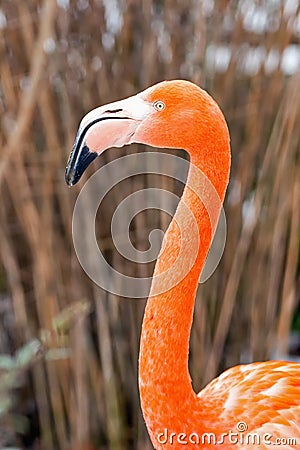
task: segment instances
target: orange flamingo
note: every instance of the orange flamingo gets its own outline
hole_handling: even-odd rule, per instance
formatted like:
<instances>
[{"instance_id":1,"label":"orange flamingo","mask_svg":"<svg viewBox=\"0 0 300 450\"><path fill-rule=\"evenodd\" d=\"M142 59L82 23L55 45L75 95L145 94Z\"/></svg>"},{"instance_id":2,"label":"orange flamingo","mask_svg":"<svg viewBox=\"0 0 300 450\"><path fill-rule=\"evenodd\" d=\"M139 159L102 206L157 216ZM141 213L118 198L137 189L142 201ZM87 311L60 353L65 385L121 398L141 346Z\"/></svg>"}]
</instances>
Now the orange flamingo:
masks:
<instances>
[{"instance_id":1,"label":"orange flamingo","mask_svg":"<svg viewBox=\"0 0 300 450\"><path fill-rule=\"evenodd\" d=\"M158 83L133 97L94 109L82 119L66 171L66 180L69 185L75 184L91 161L107 148L136 142L164 148L183 148L189 152L191 164L186 186L174 217L165 235L164 248L157 261L150 293L145 312L142 329L139 364L139 384L142 410L154 448L163 450L220 448L224 449L249 448L300 448L300 365L292 362L274 361L249 364L231 368L210 383L197 395L192 389L188 366L189 339L198 280L208 252L227 186L230 168L230 153L229 134L224 117L214 100L203 90L188 81L177 80ZM179 254L181 233L189 232L190 224L185 221L183 203L187 206L196 219L201 242L193 266L184 278L161 294L159 284L170 282L164 272L173 264ZM213 205L214 215L213 224L203 202L195 195L192 184L197 183L195 167L203 173L214 187L220 200ZM182 250L183 265L188 262L193 243L192 238Z\"/></svg>"}]
</instances>

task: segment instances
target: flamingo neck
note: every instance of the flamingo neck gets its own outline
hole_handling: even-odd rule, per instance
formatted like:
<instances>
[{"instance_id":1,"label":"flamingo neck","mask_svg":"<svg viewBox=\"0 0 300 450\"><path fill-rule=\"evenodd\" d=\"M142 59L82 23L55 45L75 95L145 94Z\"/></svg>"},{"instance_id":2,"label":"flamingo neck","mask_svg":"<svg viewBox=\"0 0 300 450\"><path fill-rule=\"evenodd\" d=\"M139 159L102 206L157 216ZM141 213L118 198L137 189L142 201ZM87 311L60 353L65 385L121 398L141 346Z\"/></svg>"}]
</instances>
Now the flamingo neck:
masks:
<instances>
[{"instance_id":1,"label":"flamingo neck","mask_svg":"<svg viewBox=\"0 0 300 450\"><path fill-rule=\"evenodd\" d=\"M216 152L202 149L201 154L193 149L190 152L190 167L186 186L174 217L165 235L163 252L159 255L154 272L154 277L144 316L141 338L139 365L139 383L142 409L151 439L155 443L157 434L165 428L182 430L187 420L187 412L192 407L199 409L199 399L193 391L188 366L189 341L193 315L195 297L199 278L209 249L224 197L229 177L230 158L229 143L223 143L224 148ZM180 255L181 241L191 234L192 225L186 218L186 206L194 216L200 239L199 245L195 248L195 240L191 237L185 241ZM177 273L178 277L173 286L169 282L172 277L166 272L174 263L179 254L182 261ZM189 259L191 254L195 254L194 264L185 277L181 272ZM171 287L164 293L161 285L164 278ZM193 191L202 189L201 200ZM198 171L203 174L206 181L210 181L209 185L204 182ZM210 211L206 210L208 202Z\"/></svg>"}]
</instances>

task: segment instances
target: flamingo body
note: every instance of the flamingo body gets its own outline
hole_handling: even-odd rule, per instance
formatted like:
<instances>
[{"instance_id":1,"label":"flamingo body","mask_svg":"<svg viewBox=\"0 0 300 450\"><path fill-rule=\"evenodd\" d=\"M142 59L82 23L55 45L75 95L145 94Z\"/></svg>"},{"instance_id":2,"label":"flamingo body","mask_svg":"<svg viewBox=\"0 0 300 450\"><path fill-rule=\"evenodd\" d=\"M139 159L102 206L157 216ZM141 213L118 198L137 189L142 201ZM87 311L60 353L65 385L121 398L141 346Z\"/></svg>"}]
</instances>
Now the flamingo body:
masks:
<instances>
[{"instance_id":1,"label":"flamingo body","mask_svg":"<svg viewBox=\"0 0 300 450\"><path fill-rule=\"evenodd\" d=\"M188 366L189 339L198 280L206 258L217 222L228 182L230 166L230 152L229 135L225 120L218 106L208 94L192 83L182 80L161 82L130 98L97 108L89 113L82 120L66 172L66 179L69 185L75 184L89 163L107 148L137 142L159 147L182 148L189 152L191 165L185 189L173 219L164 237L164 247L156 263L150 293L145 312L142 329L139 364L139 384L142 408L146 423L154 448L158 450L220 448L224 449L249 448L261 449L268 448L285 448L300 448L300 364L276 361L239 366L228 370L208 385L197 395L193 392ZM184 271L194 252L195 258L186 275ZM196 227L186 213L187 209L192 213ZM175 273L171 270L179 258L180 262Z\"/></svg>"}]
</instances>

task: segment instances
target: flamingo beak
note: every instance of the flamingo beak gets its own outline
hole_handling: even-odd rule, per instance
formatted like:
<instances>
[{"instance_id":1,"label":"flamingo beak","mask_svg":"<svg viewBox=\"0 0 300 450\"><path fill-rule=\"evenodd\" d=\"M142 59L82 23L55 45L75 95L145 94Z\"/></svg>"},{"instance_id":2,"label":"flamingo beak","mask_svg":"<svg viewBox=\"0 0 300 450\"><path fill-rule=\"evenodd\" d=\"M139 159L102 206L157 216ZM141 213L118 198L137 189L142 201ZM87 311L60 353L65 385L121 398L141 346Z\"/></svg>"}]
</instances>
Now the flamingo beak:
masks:
<instances>
[{"instance_id":1,"label":"flamingo beak","mask_svg":"<svg viewBox=\"0 0 300 450\"><path fill-rule=\"evenodd\" d=\"M66 182L70 187L77 183L86 169L97 156L110 147L120 147L135 142L134 137L136 130L142 122L153 110L151 103L147 102L141 96L137 95L123 100L99 107L89 112L81 121L73 147L67 164L65 176Z\"/></svg>"}]
</instances>

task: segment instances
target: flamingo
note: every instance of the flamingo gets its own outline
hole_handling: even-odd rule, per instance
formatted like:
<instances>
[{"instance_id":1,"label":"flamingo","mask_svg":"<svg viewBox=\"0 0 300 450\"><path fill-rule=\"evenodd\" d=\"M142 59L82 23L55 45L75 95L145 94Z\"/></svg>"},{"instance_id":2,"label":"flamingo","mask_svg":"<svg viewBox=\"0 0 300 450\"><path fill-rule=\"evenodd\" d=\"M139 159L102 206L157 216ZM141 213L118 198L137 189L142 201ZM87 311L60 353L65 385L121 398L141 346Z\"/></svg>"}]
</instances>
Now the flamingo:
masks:
<instances>
[{"instance_id":1,"label":"flamingo","mask_svg":"<svg viewBox=\"0 0 300 450\"><path fill-rule=\"evenodd\" d=\"M183 80L173 80L161 82L129 98L96 108L90 112L82 119L66 171L66 181L69 186L76 184L87 166L106 149L113 146L121 147L134 142L161 148L185 149L190 154L190 168L185 188L175 214L164 237L164 247L157 259L150 292L144 315L141 336L139 363L139 386L142 411L153 446L156 450L193 449L281 448L290 449L300 448L300 364L284 361L269 361L237 366L229 369L212 381L197 395L192 387L188 366L189 341L197 284L209 249L228 183L230 168L230 142L228 129L222 111L208 93L189 81ZM186 276L179 278L179 283L170 283L167 270L172 266L179 253L181 233L189 233L190 224L186 218L183 205L187 206L195 218L201 239L194 263ZM203 174L218 195L219 202L212 202L213 221L203 201L195 195L193 184L197 183L197 170ZM184 270L192 251L193 239L186 241L182 253L183 263L178 270ZM212 197L208 192L207 198L210 203ZM161 289L165 282L169 288Z\"/></svg>"}]
</instances>

